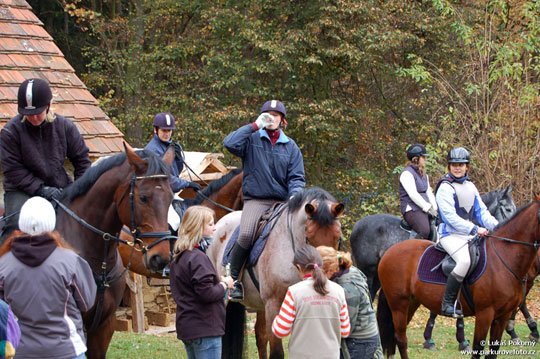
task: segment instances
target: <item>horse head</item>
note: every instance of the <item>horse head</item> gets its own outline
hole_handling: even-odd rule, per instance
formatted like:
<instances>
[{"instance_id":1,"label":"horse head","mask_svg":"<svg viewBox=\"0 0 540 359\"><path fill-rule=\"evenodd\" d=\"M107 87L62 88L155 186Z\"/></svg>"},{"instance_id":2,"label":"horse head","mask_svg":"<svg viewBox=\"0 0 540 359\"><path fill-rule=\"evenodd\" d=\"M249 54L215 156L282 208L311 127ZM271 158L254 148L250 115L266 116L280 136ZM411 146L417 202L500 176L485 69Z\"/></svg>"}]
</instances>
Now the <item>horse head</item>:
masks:
<instances>
[{"instance_id":1,"label":"horse head","mask_svg":"<svg viewBox=\"0 0 540 359\"><path fill-rule=\"evenodd\" d=\"M512 193L512 186L510 185L502 190L497 190L487 193L484 198L484 194L482 197L490 213L500 222L509 219L513 215L516 210L516 206L513 200Z\"/></svg>"},{"instance_id":2,"label":"horse head","mask_svg":"<svg viewBox=\"0 0 540 359\"><path fill-rule=\"evenodd\" d=\"M144 264L149 270L157 272L163 269L169 261L170 249L168 241L170 239L167 221L168 208L172 201L173 196L169 181L169 169L174 157L174 150L168 150L161 159L148 152L141 153L145 157L140 157L128 144L124 144L130 169L125 181L118 189L115 194L115 202L117 206L118 215L122 223L128 226L134 239L134 245L139 246L144 254Z\"/></svg>"},{"instance_id":3,"label":"horse head","mask_svg":"<svg viewBox=\"0 0 540 359\"><path fill-rule=\"evenodd\" d=\"M305 216L305 238L308 243L315 247L323 245L332 247L337 249L339 245L341 237L341 225L339 218L343 213L345 208L344 204L337 202L335 198L321 188L314 187L294 196L289 202L290 210L291 211L298 207L298 203L302 203Z\"/></svg>"}]
</instances>

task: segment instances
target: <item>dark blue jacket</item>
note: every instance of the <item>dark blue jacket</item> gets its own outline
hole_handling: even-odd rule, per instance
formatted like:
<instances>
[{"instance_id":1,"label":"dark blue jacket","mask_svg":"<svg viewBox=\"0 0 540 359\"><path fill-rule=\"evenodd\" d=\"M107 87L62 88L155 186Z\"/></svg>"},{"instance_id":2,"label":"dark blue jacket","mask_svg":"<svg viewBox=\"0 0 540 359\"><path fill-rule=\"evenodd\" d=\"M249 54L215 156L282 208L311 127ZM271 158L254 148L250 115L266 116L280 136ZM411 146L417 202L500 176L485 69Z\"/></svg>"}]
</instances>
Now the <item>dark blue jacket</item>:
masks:
<instances>
[{"instance_id":1,"label":"dark blue jacket","mask_svg":"<svg viewBox=\"0 0 540 359\"><path fill-rule=\"evenodd\" d=\"M281 131L280 136L273 147L267 132L263 129L255 131L252 124L248 124L229 134L224 140L224 146L233 154L241 158L243 163L243 194L246 199L271 199L283 201L305 188L305 177L303 157L296 143Z\"/></svg>"},{"instance_id":2,"label":"dark blue jacket","mask_svg":"<svg viewBox=\"0 0 540 359\"><path fill-rule=\"evenodd\" d=\"M172 191L176 193L185 188L188 187L189 181L183 179L179 177L179 175L183 169L184 164L182 158L175 157L171 167L171 171L170 182ZM145 147L145 150L151 151L159 156L163 156L167 149L170 143L166 143L160 140L158 136L155 133L152 139Z\"/></svg>"}]
</instances>

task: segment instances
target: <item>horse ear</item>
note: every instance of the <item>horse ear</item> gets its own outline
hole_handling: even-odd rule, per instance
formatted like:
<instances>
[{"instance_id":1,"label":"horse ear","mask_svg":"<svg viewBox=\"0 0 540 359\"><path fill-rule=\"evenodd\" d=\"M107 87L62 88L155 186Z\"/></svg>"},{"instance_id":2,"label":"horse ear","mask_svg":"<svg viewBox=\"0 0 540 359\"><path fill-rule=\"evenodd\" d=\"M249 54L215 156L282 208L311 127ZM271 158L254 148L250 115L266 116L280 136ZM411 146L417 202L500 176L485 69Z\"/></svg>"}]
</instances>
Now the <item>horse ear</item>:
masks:
<instances>
[{"instance_id":1,"label":"horse ear","mask_svg":"<svg viewBox=\"0 0 540 359\"><path fill-rule=\"evenodd\" d=\"M505 195L509 195L512 191L512 186L510 183L510 186L509 184L505 190Z\"/></svg>"},{"instance_id":2,"label":"horse ear","mask_svg":"<svg viewBox=\"0 0 540 359\"><path fill-rule=\"evenodd\" d=\"M316 208L313 204L309 203L308 202L305 206L305 212L311 217L316 212Z\"/></svg>"},{"instance_id":3,"label":"horse ear","mask_svg":"<svg viewBox=\"0 0 540 359\"><path fill-rule=\"evenodd\" d=\"M345 209L345 205L342 203L336 203L331 205L331 213L336 217L340 216L344 211Z\"/></svg>"},{"instance_id":4,"label":"horse ear","mask_svg":"<svg viewBox=\"0 0 540 359\"><path fill-rule=\"evenodd\" d=\"M128 161L132 167L136 174L140 175L145 173L147 168L147 163L136 154L134 149L126 142L124 142L124 146Z\"/></svg>"},{"instance_id":5,"label":"horse ear","mask_svg":"<svg viewBox=\"0 0 540 359\"><path fill-rule=\"evenodd\" d=\"M167 150L164 154L162 158L162 159L166 165L170 167L175 157L175 153L174 148L173 146L169 146Z\"/></svg>"}]
</instances>

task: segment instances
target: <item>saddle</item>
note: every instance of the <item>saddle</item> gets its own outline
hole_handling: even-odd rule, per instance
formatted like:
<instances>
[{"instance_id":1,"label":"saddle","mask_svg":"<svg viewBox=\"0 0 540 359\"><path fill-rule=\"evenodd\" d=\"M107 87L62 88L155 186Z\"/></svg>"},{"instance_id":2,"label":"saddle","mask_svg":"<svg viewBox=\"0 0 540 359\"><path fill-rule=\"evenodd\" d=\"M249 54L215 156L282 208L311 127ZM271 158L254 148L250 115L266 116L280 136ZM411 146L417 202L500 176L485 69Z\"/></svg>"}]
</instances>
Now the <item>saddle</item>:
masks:
<instances>
[{"instance_id":1,"label":"saddle","mask_svg":"<svg viewBox=\"0 0 540 359\"><path fill-rule=\"evenodd\" d=\"M275 219L279 216L286 207L285 203L278 202L263 214L260 219L255 233L246 267L248 268L255 266L265 246L268 236L276 223ZM224 266L230 261L230 253L239 236L239 225L233 233L230 238L225 249L222 261L222 265Z\"/></svg>"},{"instance_id":2,"label":"saddle","mask_svg":"<svg viewBox=\"0 0 540 359\"><path fill-rule=\"evenodd\" d=\"M401 218L400 224L400 228L404 230L409 233L409 238L407 239L412 239L417 238L417 233L404 218ZM438 238L437 232L437 228L436 219L430 219L430 232L428 240L433 241L431 242L436 242Z\"/></svg>"},{"instance_id":3,"label":"saddle","mask_svg":"<svg viewBox=\"0 0 540 359\"><path fill-rule=\"evenodd\" d=\"M448 275L452 272L456 264L454 260L447 254L439 243L427 247L420 259L418 266L417 273L419 280L429 283L445 285L447 280ZM487 262L486 251L486 242L484 238L476 237L468 243L471 261L471 265L467 274L463 282L462 290L465 298L470 308L474 310L474 306L469 286L476 282L482 276L485 271Z\"/></svg>"}]
</instances>

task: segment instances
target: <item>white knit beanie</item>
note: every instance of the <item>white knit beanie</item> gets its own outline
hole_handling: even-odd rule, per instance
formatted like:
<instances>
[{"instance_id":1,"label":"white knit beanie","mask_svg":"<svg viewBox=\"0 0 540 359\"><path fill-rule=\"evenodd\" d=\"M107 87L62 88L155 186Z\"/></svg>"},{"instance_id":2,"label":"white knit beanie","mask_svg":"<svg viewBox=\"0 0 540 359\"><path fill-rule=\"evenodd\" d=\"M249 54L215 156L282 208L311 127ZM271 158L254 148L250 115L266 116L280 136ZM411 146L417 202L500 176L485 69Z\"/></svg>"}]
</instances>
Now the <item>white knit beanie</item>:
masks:
<instances>
[{"instance_id":1,"label":"white knit beanie","mask_svg":"<svg viewBox=\"0 0 540 359\"><path fill-rule=\"evenodd\" d=\"M49 232L54 230L56 222L56 213L51 203L42 197L37 196L29 199L22 206L19 217L19 228L21 231L31 235L36 235L45 232Z\"/></svg>"}]
</instances>

